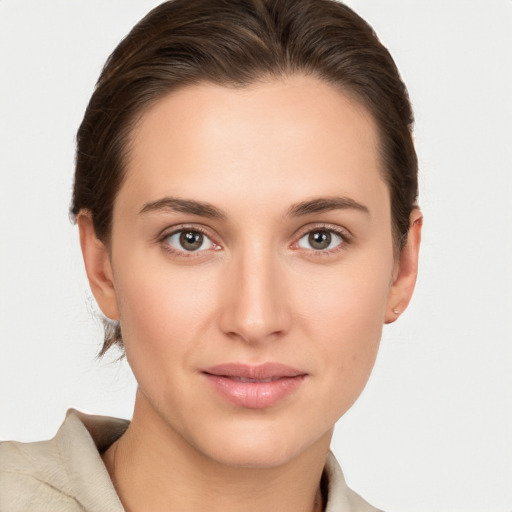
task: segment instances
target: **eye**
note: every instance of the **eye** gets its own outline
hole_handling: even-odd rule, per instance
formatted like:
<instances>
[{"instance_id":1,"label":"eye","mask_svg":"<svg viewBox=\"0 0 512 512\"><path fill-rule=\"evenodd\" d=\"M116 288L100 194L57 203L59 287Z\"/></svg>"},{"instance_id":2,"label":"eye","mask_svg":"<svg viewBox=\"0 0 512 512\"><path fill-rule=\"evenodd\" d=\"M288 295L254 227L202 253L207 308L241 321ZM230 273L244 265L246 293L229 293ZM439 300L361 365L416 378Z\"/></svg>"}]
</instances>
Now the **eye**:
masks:
<instances>
[{"instance_id":1,"label":"eye","mask_svg":"<svg viewBox=\"0 0 512 512\"><path fill-rule=\"evenodd\" d=\"M166 237L164 240L173 250L181 252L198 252L214 248L214 244L210 238L203 233L199 231L191 229L185 229L175 232Z\"/></svg>"},{"instance_id":2,"label":"eye","mask_svg":"<svg viewBox=\"0 0 512 512\"><path fill-rule=\"evenodd\" d=\"M344 238L339 234L332 230L324 229L317 229L307 233L300 238L297 244L299 248L310 249L317 251L324 251L334 249L344 243Z\"/></svg>"}]
</instances>

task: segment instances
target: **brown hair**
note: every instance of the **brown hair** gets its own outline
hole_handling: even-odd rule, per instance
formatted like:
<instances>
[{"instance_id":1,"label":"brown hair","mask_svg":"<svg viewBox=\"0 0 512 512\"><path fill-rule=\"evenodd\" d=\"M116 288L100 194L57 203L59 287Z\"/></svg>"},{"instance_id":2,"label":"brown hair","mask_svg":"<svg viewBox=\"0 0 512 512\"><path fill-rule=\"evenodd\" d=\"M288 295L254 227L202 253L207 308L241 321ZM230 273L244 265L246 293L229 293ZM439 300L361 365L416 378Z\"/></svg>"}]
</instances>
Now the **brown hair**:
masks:
<instances>
[{"instance_id":1,"label":"brown hair","mask_svg":"<svg viewBox=\"0 0 512 512\"><path fill-rule=\"evenodd\" d=\"M76 167L71 212L74 216L83 208L91 213L96 234L105 244L109 242L114 201L122 183L131 132L140 115L155 101L176 88L201 82L240 87L265 79L298 73L314 75L355 97L373 116L378 126L385 178L390 190L393 237L398 251L404 246L409 228L409 217L417 197L417 159L412 139L413 116L407 92L392 58L368 24L348 7L334 0L173 0L159 5L137 24L107 60L90 101L77 135ZM122 346L121 328L116 322L106 328L102 355L113 343Z\"/></svg>"}]
</instances>

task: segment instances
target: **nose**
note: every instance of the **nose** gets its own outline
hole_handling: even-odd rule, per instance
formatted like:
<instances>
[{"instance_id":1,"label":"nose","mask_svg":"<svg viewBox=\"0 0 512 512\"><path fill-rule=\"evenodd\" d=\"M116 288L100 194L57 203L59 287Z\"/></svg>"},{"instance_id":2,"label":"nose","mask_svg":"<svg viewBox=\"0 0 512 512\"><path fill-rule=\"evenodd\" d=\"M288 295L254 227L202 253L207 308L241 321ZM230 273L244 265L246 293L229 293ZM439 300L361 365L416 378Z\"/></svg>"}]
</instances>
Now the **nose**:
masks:
<instances>
[{"instance_id":1,"label":"nose","mask_svg":"<svg viewBox=\"0 0 512 512\"><path fill-rule=\"evenodd\" d=\"M285 272L277 257L272 257L271 251L254 251L248 250L246 254L232 260L226 273L222 286L223 297L220 318L220 326L223 332L229 336L240 339L247 343L255 344L278 339L288 332L291 324L291 317L287 300Z\"/></svg>"}]
</instances>

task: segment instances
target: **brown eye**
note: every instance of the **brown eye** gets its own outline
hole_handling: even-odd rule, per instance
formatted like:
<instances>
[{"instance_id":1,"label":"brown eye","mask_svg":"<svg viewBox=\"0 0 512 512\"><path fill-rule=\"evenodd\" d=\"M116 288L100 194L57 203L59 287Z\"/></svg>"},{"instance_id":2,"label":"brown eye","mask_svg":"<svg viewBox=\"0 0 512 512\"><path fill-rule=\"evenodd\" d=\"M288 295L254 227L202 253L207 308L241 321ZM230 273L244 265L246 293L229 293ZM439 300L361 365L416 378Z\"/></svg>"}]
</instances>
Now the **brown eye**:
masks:
<instances>
[{"instance_id":1,"label":"brown eye","mask_svg":"<svg viewBox=\"0 0 512 512\"><path fill-rule=\"evenodd\" d=\"M315 232L311 232L308 236L308 241L311 247L316 250L322 250L328 248L331 242L331 238L332 238L330 233L326 231L317 231Z\"/></svg>"},{"instance_id":2,"label":"brown eye","mask_svg":"<svg viewBox=\"0 0 512 512\"><path fill-rule=\"evenodd\" d=\"M299 239L298 244L300 248L308 249L318 251L322 251L330 249L334 249L343 243L344 241L343 237L339 234L331 230L323 229L317 229L307 233Z\"/></svg>"},{"instance_id":3,"label":"brown eye","mask_svg":"<svg viewBox=\"0 0 512 512\"><path fill-rule=\"evenodd\" d=\"M212 248L214 244L208 237L199 231L189 229L187 230L181 230L172 234L165 239L166 243L176 251L187 252L193 252L206 250Z\"/></svg>"},{"instance_id":4,"label":"brown eye","mask_svg":"<svg viewBox=\"0 0 512 512\"><path fill-rule=\"evenodd\" d=\"M204 237L202 233L191 231L187 231L180 234L179 240L180 244L185 250L190 251L196 251L202 246Z\"/></svg>"}]
</instances>

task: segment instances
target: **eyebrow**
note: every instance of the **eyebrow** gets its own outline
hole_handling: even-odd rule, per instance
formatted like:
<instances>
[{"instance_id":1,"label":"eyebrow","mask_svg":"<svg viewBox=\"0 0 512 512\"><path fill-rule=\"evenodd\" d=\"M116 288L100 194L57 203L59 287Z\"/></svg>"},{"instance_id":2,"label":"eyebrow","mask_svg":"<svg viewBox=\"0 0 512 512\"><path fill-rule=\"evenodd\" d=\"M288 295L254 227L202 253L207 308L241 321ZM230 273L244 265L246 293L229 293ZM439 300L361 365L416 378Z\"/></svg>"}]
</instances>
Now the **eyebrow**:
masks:
<instances>
[{"instance_id":1,"label":"eyebrow","mask_svg":"<svg viewBox=\"0 0 512 512\"><path fill-rule=\"evenodd\" d=\"M189 200L171 197L164 197L164 198L151 202L145 204L142 208L139 213L142 214L150 212L165 211L171 211L190 214L210 218L222 220L226 218L226 216L221 210L209 203L193 200Z\"/></svg>"},{"instance_id":2,"label":"eyebrow","mask_svg":"<svg viewBox=\"0 0 512 512\"><path fill-rule=\"evenodd\" d=\"M158 200L147 203L143 206L139 213L142 214L150 212L169 211L184 213L221 220L225 220L228 216L218 208L209 203L195 200L182 199L173 197L165 197ZM364 205L348 197L320 197L298 203L290 207L287 213L288 217L297 217L339 209L351 209L359 211L369 215L369 209Z\"/></svg>"},{"instance_id":3,"label":"eyebrow","mask_svg":"<svg viewBox=\"0 0 512 512\"><path fill-rule=\"evenodd\" d=\"M311 214L326 212L331 210L344 209L350 209L360 211L368 215L370 214L368 207L348 197L320 197L293 205L288 211L288 216L295 217L303 216Z\"/></svg>"}]
</instances>

